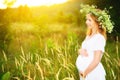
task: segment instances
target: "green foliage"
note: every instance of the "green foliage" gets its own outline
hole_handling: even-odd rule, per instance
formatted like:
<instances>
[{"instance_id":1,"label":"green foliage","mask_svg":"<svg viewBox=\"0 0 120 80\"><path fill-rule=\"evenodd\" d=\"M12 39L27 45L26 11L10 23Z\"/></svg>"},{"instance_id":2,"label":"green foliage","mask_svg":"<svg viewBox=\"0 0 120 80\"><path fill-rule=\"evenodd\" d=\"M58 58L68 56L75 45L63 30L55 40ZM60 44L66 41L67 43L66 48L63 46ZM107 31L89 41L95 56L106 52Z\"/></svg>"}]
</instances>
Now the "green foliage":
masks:
<instances>
[{"instance_id":1,"label":"green foliage","mask_svg":"<svg viewBox=\"0 0 120 80\"><path fill-rule=\"evenodd\" d=\"M7 72L3 74L2 75L0 78L0 80L10 80L10 72Z\"/></svg>"},{"instance_id":2,"label":"green foliage","mask_svg":"<svg viewBox=\"0 0 120 80\"><path fill-rule=\"evenodd\" d=\"M9 23L14 22L30 22L40 24L54 23L58 22L65 23L75 23L77 22L78 24L78 20L75 20L79 18L80 17L76 17L80 15L76 15L74 12L76 11L79 12L78 7L75 6L79 4L77 3L76 5L71 2L72 3L67 3L60 5L62 4L58 5L55 5L47 7L45 6L35 7L31 7L31 8L26 5L24 6L20 6L17 8L12 8L2 9L4 10L0 9L0 14L1 18L0 22L8 23L9 21ZM73 10L70 9L73 8ZM70 7L72 8L69 8Z\"/></svg>"},{"instance_id":3,"label":"green foliage","mask_svg":"<svg viewBox=\"0 0 120 80\"><path fill-rule=\"evenodd\" d=\"M91 13L93 14L98 18L97 21L100 22L101 27L107 29L108 33L111 33L113 30L113 26L114 28L113 23L110 19L110 15L108 15L106 8L105 10L101 10L97 9L97 7L93 5L92 6L88 5L84 5L82 4L80 5L81 9L80 12L85 12L86 14Z\"/></svg>"},{"instance_id":4,"label":"green foliage","mask_svg":"<svg viewBox=\"0 0 120 80\"><path fill-rule=\"evenodd\" d=\"M1 24L0 25L0 35L1 33L0 38L0 50L5 50L5 52L7 48L9 43L10 43L11 39L10 34L9 36L9 31L8 24L3 24L5 23Z\"/></svg>"},{"instance_id":5,"label":"green foliage","mask_svg":"<svg viewBox=\"0 0 120 80\"><path fill-rule=\"evenodd\" d=\"M2 51L3 55L1 55L0 62L0 69L1 73L8 72L9 70L10 74L10 80L18 79L21 80L31 79L36 80L51 80L49 79L56 80L67 80L65 79L79 80L79 75L75 65L75 63L77 56L77 51L80 46L81 42L84 38L85 34L85 30L83 27L77 28L79 27L74 27L77 25L65 24L51 24L44 26L42 26L42 31L40 27L30 23L12 23L10 27L12 38L12 40L9 46L8 50L9 54L5 51ZM119 60L119 55L120 57L119 53L118 55L119 49L116 48L119 48L120 44L118 43L115 44L115 42L108 42L106 47L106 51L102 59L102 62L105 68L107 74L106 78L110 80L119 80L119 65L120 67Z\"/></svg>"},{"instance_id":6,"label":"green foliage","mask_svg":"<svg viewBox=\"0 0 120 80\"><path fill-rule=\"evenodd\" d=\"M3 26L0 25L0 34L1 32L0 39L1 39L0 46L2 50L0 50L0 70L1 74L4 74L4 78L2 79L10 77L10 79L8 80L79 80L79 75L75 65L75 63L77 56L77 51L79 47L85 36L85 33L86 27L82 25L80 24L84 24L83 21L83 15L79 15L79 3L72 4L74 3L72 2L73 3L68 3L61 5L56 5L49 7L44 7L46 6L39 7L29 8L26 6L20 6L19 8L13 9L8 8L5 10L0 10L0 17L1 15L0 23L10 23L9 25ZM118 80L120 79L119 74L119 66L120 68L119 60L120 62L119 55L120 50L118 48L120 47L120 43L114 44L117 43L112 41L112 42L107 43L105 55L103 57L102 62L104 65L105 69L107 73L107 77L106 75L107 80Z\"/></svg>"},{"instance_id":7,"label":"green foliage","mask_svg":"<svg viewBox=\"0 0 120 80\"><path fill-rule=\"evenodd\" d=\"M3 2L7 7L11 7L16 1L17 0L4 0L4 2Z\"/></svg>"}]
</instances>

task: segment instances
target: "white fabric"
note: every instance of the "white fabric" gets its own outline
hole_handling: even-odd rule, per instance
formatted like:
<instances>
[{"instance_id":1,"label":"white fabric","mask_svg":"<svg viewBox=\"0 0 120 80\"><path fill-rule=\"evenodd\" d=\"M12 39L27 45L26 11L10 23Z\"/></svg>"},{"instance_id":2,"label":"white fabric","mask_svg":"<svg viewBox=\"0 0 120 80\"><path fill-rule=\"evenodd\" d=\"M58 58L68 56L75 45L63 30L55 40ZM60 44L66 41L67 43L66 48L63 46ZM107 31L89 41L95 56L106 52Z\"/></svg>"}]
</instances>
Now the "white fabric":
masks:
<instances>
[{"instance_id":1,"label":"white fabric","mask_svg":"<svg viewBox=\"0 0 120 80\"><path fill-rule=\"evenodd\" d=\"M78 57L76 61L76 65L78 69L78 71L80 71L84 72L85 68L86 69L93 59L94 53L94 51L98 50L102 50L100 51L104 52L104 48L106 43L106 41L104 37L104 36L99 33L97 34L96 34L89 39L88 38L87 36L86 38L82 43L82 44L81 48L86 49L88 54L88 56L87 57L80 55ZM93 71L92 71L86 76L85 80L105 80L105 76L106 74L104 69L101 63L101 61ZM80 80L82 80L81 78Z\"/></svg>"}]
</instances>

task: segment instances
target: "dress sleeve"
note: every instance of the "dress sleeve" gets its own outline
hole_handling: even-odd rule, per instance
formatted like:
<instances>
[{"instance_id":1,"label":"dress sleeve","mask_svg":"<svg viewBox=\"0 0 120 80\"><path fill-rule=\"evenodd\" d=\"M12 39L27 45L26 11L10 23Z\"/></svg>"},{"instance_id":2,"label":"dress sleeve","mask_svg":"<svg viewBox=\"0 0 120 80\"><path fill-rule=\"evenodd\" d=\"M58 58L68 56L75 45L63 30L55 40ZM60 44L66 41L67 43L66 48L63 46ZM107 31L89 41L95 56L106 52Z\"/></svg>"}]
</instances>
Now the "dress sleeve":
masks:
<instances>
[{"instance_id":1,"label":"dress sleeve","mask_svg":"<svg viewBox=\"0 0 120 80\"><path fill-rule=\"evenodd\" d=\"M106 42L105 38L101 35L99 35L95 37L94 42L93 51L100 50L103 52L104 52Z\"/></svg>"}]
</instances>

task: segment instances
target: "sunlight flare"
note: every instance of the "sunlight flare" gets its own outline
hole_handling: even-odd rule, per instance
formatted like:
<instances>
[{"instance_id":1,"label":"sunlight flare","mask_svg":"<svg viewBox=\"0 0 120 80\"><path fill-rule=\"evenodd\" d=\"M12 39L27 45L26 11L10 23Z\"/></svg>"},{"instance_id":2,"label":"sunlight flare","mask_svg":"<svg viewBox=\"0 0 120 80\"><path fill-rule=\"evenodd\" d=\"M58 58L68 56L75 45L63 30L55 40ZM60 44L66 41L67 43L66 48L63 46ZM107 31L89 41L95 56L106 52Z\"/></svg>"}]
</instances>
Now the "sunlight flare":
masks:
<instances>
[{"instance_id":1,"label":"sunlight flare","mask_svg":"<svg viewBox=\"0 0 120 80\"><path fill-rule=\"evenodd\" d=\"M49 6L55 4L59 4L67 2L69 0L16 0L15 4L11 7L17 7L21 5L26 5L30 7L35 6L43 6L41 5ZM0 0L0 8L5 8L6 7L3 3L4 0Z\"/></svg>"}]
</instances>

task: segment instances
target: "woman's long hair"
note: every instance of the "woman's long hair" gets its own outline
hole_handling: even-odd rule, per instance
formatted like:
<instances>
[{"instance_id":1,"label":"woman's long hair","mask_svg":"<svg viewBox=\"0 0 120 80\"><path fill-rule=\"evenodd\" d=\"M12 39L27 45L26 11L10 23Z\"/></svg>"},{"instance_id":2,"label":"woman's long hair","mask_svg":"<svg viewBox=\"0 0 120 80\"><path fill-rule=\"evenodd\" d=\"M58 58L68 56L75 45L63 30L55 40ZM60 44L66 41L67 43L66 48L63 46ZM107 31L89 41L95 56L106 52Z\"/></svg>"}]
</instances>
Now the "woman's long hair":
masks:
<instances>
[{"instance_id":1,"label":"woman's long hair","mask_svg":"<svg viewBox=\"0 0 120 80\"><path fill-rule=\"evenodd\" d=\"M97 17L92 13L89 13L89 14L94 21L95 21L98 26L98 32L103 35L105 39L107 39L106 30L106 29L102 27L102 24L101 26L99 21L98 23ZM92 33L92 29L88 28L87 31L86 35L90 36Z\"/></svg>"}]
</instances>

